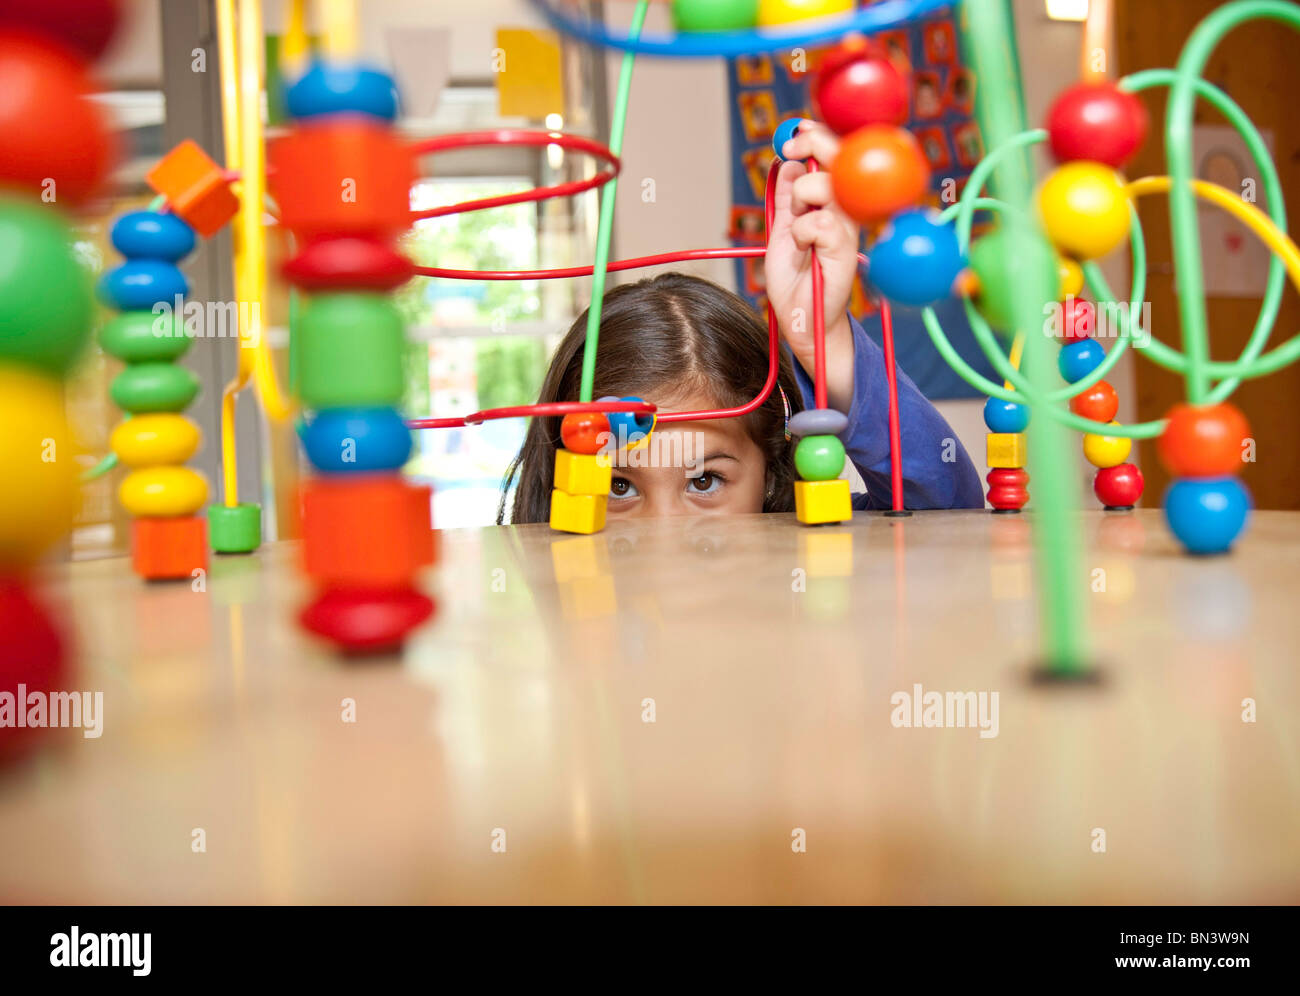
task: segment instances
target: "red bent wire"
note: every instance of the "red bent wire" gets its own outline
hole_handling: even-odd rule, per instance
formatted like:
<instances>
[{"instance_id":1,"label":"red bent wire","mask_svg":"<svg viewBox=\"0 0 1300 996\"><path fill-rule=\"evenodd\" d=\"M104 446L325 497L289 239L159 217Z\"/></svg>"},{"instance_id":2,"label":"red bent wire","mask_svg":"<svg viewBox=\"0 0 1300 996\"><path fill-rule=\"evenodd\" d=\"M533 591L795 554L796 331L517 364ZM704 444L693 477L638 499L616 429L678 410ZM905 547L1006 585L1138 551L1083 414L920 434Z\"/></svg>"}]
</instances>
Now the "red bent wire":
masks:
<instances>
[{"instance_id":1,"label":"red bent wire","mask_svg":"<svg viewBox=\"0 0 1300 996\"><path fill-rule=\"evenodd\" d=\"M611 168L584 180L567 182L511 194L479 199L412 212L412 220L427 219L515 204L540 201L556 197L575 195L602 186L617 175L621 169L621 162L606 146L585 137L557 132L535 131L516 129L498 129L485 131L441 135L416 143L413 147L418 156L487 145L540 146L558 145L562 148L589 154L608 163Z\"/></svg>"},{"instance_id":2,"label":"red bent wire","mask_svg":"<svg viewBox=\"0 0 1300 996\"><path fill-rule=\"evenodd\" d=\"M591 276L594 270L592 265L552 269L501 271L479 271L417 266L413 269L416 275L447 279L470 280L476 279L501 281L539 279L558 279ZM684 250L608 262L607 270L613 272L691 260L761 257L767 251L761 247ZM859 257L865 262L865 255Z\"/></svg>"},{"instance_id":3,"label":"red bent wire","mask_svg":"<svg viewBox=\"0 0 1300 996\"><path fill-rule=\"evenodd\" d=\"M818 258L815 246L811 246L810 253L812 308L814 351L814 402L817 409L829 408L827 382L825 340L825 323L823 293L823 273ZM808 173L818 172L818 165L815 159L810 158L807 163Z\"/></svg>"},{"instance_id":4,"label":"red bent wire","mask_svg":"<svg viewBox=\"0 0 1300 996\"><path fill-rule=\"evenodd\" d=\"M657 410L654 404L646 402L614 401L598 402L557 402L505 407L483 410L466 416L441 418L425 417L407 420L407 427L414 429L462 427L496 419L533 416L560 416L580 412L625 412L654 415Z\"/></svg>"}]
</instances>

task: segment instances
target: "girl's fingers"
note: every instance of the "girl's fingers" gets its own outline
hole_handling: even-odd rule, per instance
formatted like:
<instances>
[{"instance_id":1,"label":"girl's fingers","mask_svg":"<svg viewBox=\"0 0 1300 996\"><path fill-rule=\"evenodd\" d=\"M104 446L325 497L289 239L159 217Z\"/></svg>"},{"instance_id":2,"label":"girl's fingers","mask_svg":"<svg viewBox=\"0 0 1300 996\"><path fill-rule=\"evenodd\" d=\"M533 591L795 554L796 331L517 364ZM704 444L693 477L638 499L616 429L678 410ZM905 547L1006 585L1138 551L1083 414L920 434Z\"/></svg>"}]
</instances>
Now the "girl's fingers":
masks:
<instances>
[{"instance_id":1,"label":"girl's fingers","mask_svg":"<svg viewBox=\"0 0 1300 996\"><path fill-rule=\"evenodd\" d=\"M779 231L787 227L792 219L794 203L793 187L796 181L806 173L806 169L802 163L783 162L777 175L774 203L774 229Z\"/></svg>"},{"instance_id":2,"label":"girl's fingers","mask_svg":"<svg viewBox=\"0 0 1300 996\"><path fill-rule=\"evenodd\" d=\"M849 244L848 236L840 220L828 211L812 211L796 217L791 226L791 234L797 248L802 251L814 246L820 250L833 251Z\"/></svg>"},{"instance_id":3,"label":"girl's fingers","mask_svg":"<svg viewBox=\"0 0 1300 996\"><path fill-rule=\"evenodd\" d=\"M787 142L782 152L784 157L791 160L801 160L813 158L824 168L829 168L838 153L840 141L836 135L823 125L812 122L805 122L794 137Z\"/></svg>"},{"instance_id":4,"label":"girl's fingers","mask_svg":"<svg viewBox=\"0 0 1300 996\"><path fill-rule=\"evenodd\" d=\"M833 203L833 195L830 173L823 171L813 173L805 173L794 180L791 186L792 200L792 213L797 216L805 213L810 210L826 207Z\"/></svg>"}]
</instances>

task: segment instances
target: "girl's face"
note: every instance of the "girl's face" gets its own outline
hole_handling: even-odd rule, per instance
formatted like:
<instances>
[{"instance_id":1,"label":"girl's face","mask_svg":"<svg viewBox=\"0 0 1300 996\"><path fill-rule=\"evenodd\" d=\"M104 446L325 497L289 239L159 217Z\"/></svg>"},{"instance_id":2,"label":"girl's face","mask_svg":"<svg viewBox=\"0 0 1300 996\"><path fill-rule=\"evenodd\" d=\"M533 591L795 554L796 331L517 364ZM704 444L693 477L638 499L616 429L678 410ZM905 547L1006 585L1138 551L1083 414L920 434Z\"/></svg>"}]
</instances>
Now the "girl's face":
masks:
<instances>
[{"instance_id":1,"label":"girl's face","mask_svg":"<svg viewBox=\"0 0 1300 996\"><path fill-rule=\"evenodd\" d=\"M734 418L672 423L656 427L648 442L616 454L608 510L609 517L638 518L762 512L767 486L766 456L745 430L742 420ZM669 410L698 410L716 406L707 398L689 397L660 405Z\"/></svg>"}]
</instances>

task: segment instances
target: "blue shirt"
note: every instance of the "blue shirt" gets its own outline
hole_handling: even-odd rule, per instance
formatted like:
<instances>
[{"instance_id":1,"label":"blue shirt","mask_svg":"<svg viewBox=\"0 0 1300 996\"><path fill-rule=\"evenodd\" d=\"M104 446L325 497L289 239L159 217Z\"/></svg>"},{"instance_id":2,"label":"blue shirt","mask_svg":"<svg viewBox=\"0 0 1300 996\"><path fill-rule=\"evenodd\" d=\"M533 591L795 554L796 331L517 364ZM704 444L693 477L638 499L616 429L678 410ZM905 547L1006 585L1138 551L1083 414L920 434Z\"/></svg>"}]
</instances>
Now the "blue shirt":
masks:
<instances>
[{"instance_id":1,"label":"blue shirt","mask_svg":"<svg viewBox=\"0 0 1300 996\"><path fill-rule=\"evenodd\" d=\"M899 414L905 509L983 508L984 502L983 484L974 464L948 423L900 369L898 373ZM853 496L854 509L892 509L888 408L888 386L883 351L870 339L858 321L850 316L854 343L854 387L848 427L840 437L850 459L867 485L867 494ZM793 364L805 407L815 407L813 381L796 360Z\"/></svg>"}]
</instances>

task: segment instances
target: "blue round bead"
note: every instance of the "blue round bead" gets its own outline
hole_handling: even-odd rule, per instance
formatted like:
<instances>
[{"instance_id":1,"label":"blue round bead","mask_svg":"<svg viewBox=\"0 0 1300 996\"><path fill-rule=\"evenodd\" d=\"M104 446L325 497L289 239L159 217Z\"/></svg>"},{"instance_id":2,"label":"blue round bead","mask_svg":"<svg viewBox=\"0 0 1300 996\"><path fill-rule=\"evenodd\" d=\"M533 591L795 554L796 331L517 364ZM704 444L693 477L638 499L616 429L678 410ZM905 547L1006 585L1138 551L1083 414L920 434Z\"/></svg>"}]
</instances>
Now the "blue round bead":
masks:
<instances>
[{"instance_id":1,"label":"blue round bead","mask_svg":"<svg viewBox=\"0 0 1300 996\"><path fill-rule=\"evenodd\" d=\"M631 445L645 437L653 427L654 419L653 415L639 415L627 412L607 412L607 416L613 441L618 446ZM641 398L633 396L618 398L607 396L597 400L607 401L643 402Z\"/></svg>"},{"instance_id":2,"label":"blue round bead","mask_svg":"<svg viewBox=\"0 0 1300 996\"><path fill-rule=\"evenodd\" d=\"M302 431L301 437L307 457L318 470L331 473L354 472L373 472L399 469L407 462L411 449L411 434L398 412L388 407L344 408L321 410Z\"/></svg>"},{"instance_id":3,"label":"blue round bead","mask_svg":"<svg viewBox=\"0 0 1300 996\"><path fill-rule=\"evenodd\" d=\"M990 432L997 433L1019 433L1026 429L1030 421L1030 412L1027 406L1017 403L1006 401L989 396L984 406L984 419Z\"/></svg>"},{"instance_id":4,"label":"blue round bead","mask_svg":"<svg viewBox=\"0 0 1300 996\"><path fill-rule=\"evenodd\" d=\"M343 65L315 62L286 92L287 109L290 116L299 119L350 112L363 114L387 121L395 120L398 112L398 95L391 77L381 71L360 65Z\"/></svg>"},{"instance_id":5,"label":"blue round bead","mask_svg":"<svg viewBox=\"0 0 1300 996\"><path fill-rule=\"evenodd\" d=\"M924 210L910 210L894 215L868 254L870 282L891 302L916 307L929 306L951 295L953 283L966 264L960 248L955 228L951 223L941 223L936 212Z\"/></svg>"},{"instance_id":6,"label":"blue round bead","mask_svg":"<svg viewBox=\"0 0 1300 996\"><path fill-rule=\"evenodd\" d=\"M102 302L120 311L151 310L155 304L164 303L175 306L177 297L184 298L189 292L189 285L183 273L173 263L155 259L133 259L105 273L98 284L98 294Z\"/></svg>"},{"instance_id":7,"label":"blue round bead","mask_svg":"<svg viewBox=\"0 0 1300 996\"><path fill-rule=\"evenodd\" d=\"M797 117L792 117L784 120L777 127L773 135L773 148L777 157L785 161L782 150L786 142L793 138L797 130L803 124L804 119Z\"/></svg>"},{"instance_id":8,"label":"blue round bead","mask_svg":"<svg viewBox=\"0 0 1300 996\"><path fill-rule=\"evenodd\" d=\"M114 224L111 233L111 241L115 248L127 258L145 258L177 262L193 251L196 243L195 231L174 214L151 211L135 211L122 215Z\"/></svg>"},{"instance_id":9,"label":"blue round bead","mask_svg":"<svg viewBox=\"0 0 1300 996\"><path fill-rule=\"evenodd\" d=\"M1169 528L1189 552L1199 554L1214 554L1226 552L1245 527L1252 502L1249 492L1237 477L1186 478L1173 481L1165 495L1163 506Z\"/></svg>"},{"instance_id":10,"label":"blue round bead","mask_svg":"<svg viewBox=\"0 0 1300 996\"><path fill-rule=\"evenodd\" d=\"M1095 340L1090 338L1072 342L1064 346L1060 351L1058 358L1058 366L1061 376L1069 383L1078 382L1098 367L1105 358L1105 349Z\"/></svg>"}]
</instances>

